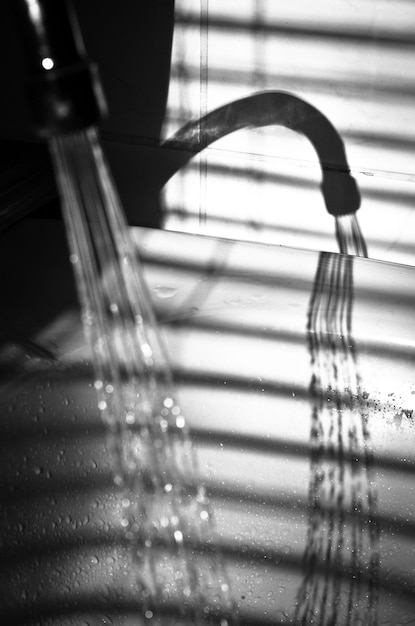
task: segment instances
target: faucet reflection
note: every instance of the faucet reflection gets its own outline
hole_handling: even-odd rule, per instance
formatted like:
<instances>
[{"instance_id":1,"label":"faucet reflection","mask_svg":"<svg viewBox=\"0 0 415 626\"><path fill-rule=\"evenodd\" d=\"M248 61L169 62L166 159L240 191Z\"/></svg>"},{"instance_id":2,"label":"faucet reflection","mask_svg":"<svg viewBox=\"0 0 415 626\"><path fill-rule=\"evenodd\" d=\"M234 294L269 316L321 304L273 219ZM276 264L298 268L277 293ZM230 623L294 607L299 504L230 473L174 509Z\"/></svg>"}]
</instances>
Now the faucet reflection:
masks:
<instances>
[{"instance_id":1,"label":"faucet reflection","mask_svg":"<svg viewBox=\"0 0 415 626\"><path fill-rule=\"evenodd\" d=\"M296 95L281 91L265 91L231 102L212 111L200 119L186 124L170 138L162 144L164 148L169 148L175 150L168 163L164 165L160 172L159 186L160 190L174 174L188 163L192 157L223 137L238 130L279 125L299 133L310 141L317 155L322 173L321 188L327 212L338 220L345 216L354 217L360 206L360 193L355 179L351 176L344 144L339 134L328 118L315 107ZM360 231L355 217L351 222L355 231Z\"/></svg>"}]
</instances>

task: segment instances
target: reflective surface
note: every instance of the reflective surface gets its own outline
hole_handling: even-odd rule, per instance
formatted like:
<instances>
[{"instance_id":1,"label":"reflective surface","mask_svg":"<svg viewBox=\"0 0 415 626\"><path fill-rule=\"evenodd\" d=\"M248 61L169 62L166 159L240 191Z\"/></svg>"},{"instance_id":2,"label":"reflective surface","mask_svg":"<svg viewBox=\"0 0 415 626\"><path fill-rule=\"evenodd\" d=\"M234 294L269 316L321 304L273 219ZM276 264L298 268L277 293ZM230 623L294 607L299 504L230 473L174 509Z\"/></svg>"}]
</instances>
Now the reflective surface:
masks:
<instances>
[{"instance_id":1,"label":"reflective surface","mask_svg":"<svg viewBox=\"0 0 415 626\"><path fill-rule=\"evenodd\" d=\"M319 259L316 253L282 247L260 246L164 232L137 230L134 234L139 242L146 274L165 337L175 377L179 403L187 417L199 456L199 477L205 481L216 516L217 540L223 547L242 624L291 623L297 610L310 517L311 433L313 400L309 390L312 371L307 335L307 316ZM0 444L2 448L1 499L6 508L1 518L3 610L7 623L44 624L131 624L141 602L132 589L126 548L122 540L122 507L112 483L103 427L97 411L90 359L81 330L63 232L54 222L24 221L3 235L0 253L4 271L3 294L4 302L1 353L2 419ZM413 297L415 280L413 268L353 258L353 289L352 333L364 398L373 464L371 489L377 500L378 547L377 624L409 623L415 611L413 578L415 521L413 488L415 427L413 413L415 394ZM348 597L340 596L337 624L346 623ZM347 569L342 565L330 573L348 588ZM355 525L356 514L344 507L345 533ZM315 580L324 587L324 568L316 567Z\"/></svg>"},{"instance_id":2,"label":"reflective surface","mask_svg":"<svg viewBox=\"0 0 415 626\"><path fill-rule=\"evenodd\" d=\"M196 3L191 0L176 0L170 87L163 137L170 138L184 125L227 104L261 91L276 89L291 93L309 103L329 119L343 140L352 174L358 184L362 198L360 218L371 258L415 265L411 233L415 216L411 199L413 195L414 108L415 6L406 0L371 0L358 3L348 0L316 0L311 4L306 0L247 0L243 2L214 0ZM252 127L224 137L183 168L166 187L164 197L167 227L176 230L323 250L335 251L332 222L324 213L324 205L319 188L321 172L311 145L302 137L280 127L256 128Z\"/></svg>"}]
</instances>

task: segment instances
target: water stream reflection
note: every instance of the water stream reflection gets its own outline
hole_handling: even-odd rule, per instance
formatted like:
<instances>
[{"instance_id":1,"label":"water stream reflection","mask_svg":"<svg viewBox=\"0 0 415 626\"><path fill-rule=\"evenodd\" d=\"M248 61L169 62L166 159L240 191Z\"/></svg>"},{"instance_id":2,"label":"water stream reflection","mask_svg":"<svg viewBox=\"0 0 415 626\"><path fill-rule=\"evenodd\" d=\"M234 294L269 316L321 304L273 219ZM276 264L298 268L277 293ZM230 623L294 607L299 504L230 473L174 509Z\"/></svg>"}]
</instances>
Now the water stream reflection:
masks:
<instances>
[{"instance_id":1,"label":"water stream reflection","mask_svg":"<svg viewBox=\"0 0 415 626\"><path fill-rule=\"evenodd\" d=\"M367 397L358 369L356 349L352 333L353 279L353 256L321 253L309 307L307 331L312 370L310 392L313 400L311 432L311 474L309 490L309 521L305 559L305 576L300 592L296 620L301 624L317 623L321 626L363 623L373 625L377 623L376 612L378 557L378 525L376 519L376 494L373 487L372 458ZM348 572L343 581L333 574L339 567ZM321 571L316 575L316 564L321 563Z\"/></svg>"}]
</instances>

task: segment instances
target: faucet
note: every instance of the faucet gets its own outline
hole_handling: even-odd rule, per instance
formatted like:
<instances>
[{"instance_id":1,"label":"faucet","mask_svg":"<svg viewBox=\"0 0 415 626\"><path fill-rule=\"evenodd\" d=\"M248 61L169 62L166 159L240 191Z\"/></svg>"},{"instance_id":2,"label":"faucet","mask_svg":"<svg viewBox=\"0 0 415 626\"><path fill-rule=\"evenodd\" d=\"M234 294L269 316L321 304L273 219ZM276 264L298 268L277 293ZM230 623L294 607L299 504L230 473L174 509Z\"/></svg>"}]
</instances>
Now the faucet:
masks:
<instances>
[{"instance_id":1,"label":"faucet","mask_svg":"<svg viewBox=\"0 0 415 626\"><path fill-rule=\"evenodd\" d=\"M177 170L184 166L193 156L220 138L239 129L261 127L272 125L280 125L302 134L309 139L317 153L322 171L322 180L321 187L327 211L335 217L354 214L360 206L360 195L356 181L351 175L343 142L338 132L330 121L315 107L293 94L281 91L268 91L257 93L217 108L198 120L187 123L174 135L163 143L162 147L177 150L177 157L164 168L162 187Z\"/></svg>"},{"instance_id":2,"label":"faucet","mask_svg":"<svg viewBox=\"0 0 415 626\"><path fill-rule=\"evenodd\" d=\"M27 70L26 93L35 126L41 136L48 137L84 129L97 123L106 113L106 104L96 65L87 56L82 39L79 26L71 0L10 0L19 28ZM281 91L267 91L254 94L215 109L199 120L187 123L173 136L161 144L162 148L175 149L175 158L162 160L156 166L156 193L160 191L170 178L196 154L220 138L242 128L282 125L304 135L310 140L317 153L322 171L321 187L327 211L335 217L354 214L360 206L360 195L355 179L351 176L343 142L334 126L318 109L295 95Z\"/></svg>"},{"instance_id":3,"label":"faucet","mask_svg":"<svg viewBox=\"0 0 415 626\"><path fill-rule=\"evenodd\" d=\"M11 0L10 5L15 17L21 39L21 46L27 71L26 96L35 127L39 135L46 137L73 132L93 126L106 112L106 105L96 66L86 55L77 19L70 0Z\"/></svg>"}]
</instances>

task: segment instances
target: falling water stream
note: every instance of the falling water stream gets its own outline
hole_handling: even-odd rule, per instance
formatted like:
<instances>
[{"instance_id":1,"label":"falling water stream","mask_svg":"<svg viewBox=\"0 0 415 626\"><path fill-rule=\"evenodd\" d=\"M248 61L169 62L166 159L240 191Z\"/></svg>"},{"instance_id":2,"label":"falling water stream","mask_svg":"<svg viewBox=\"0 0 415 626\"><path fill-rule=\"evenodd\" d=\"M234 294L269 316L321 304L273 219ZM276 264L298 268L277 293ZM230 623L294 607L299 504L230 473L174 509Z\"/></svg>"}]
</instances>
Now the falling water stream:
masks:
<instances>
[{"instance_id":1,"label":"falling water stream","mask_svg":"<svg viewBox=\"0 0 415 626\"><path fill-rule=\"evenodd\" d=\"M373 487L371 448L368 418L367 397L359 374L357 354L352 332L353 292L353 256L367 256L366 246L354 214L336 219L336 234L341 254L321 252L308 311L307 335L312 372L310 391L312 400L311 447L311 475L309 487L309 517L307 541L304 557L304 578L299 592L295 620L303 625L336 626L376 625L378 552L377 547L379 531L376 519L376 494Z\"/></svg>"},{"instance_id":2,"label":"falling water stream","mask_svg":"<svg viewBox=\"0 0 415 626\"><path fill-rule=\"evenodd\" d=\"M238 622L223 559L216 545L213 515L205 487L198 482L197 460L185 418L175 399L172 376L143 276L143 272L94 129L51 139L50 146L62 197L70 252L80 298L83 324L91 350L99 409L108 431L108 448L121 504L120 528L131 551L131 570L142 623L191 624L215 623L230 626ZM352 332L353 288L353 255L368 256L355 215L336 218L336 235L342 255L321 252L309 305L307 335L312 372L310 393L312 399L311 450L311 475L309 487L309 518L303 581L298 593L295 622L302 625L343 626L376 625L378 551L377 547L376 496L372 483L372 464L367 399L359 374L357 354Z\"/></svg>"},{"instance_id":3,"label":"falling water stream","mask_svg":"<svg viewBox=\"0 0 415 626\"><path fill-rule=\"evenodd\" d=\"M139 261L102 153L96 131L92 128L83 132L52 138L50 145L63 202L63 209L70 250L70 259L74 269L81 305L83 326L91 349L99 409L108 430L108 448L112 462L115 483L119 489L121 508L120 526L131 551L131 567L143 622L194 624L215 623L225 626L235 624L237 620L223 560L215 544L212 510L204 486L198 483L197 461L185 419L175 400L170 368L152 309Z\"/></svg>"}]
</instances>

